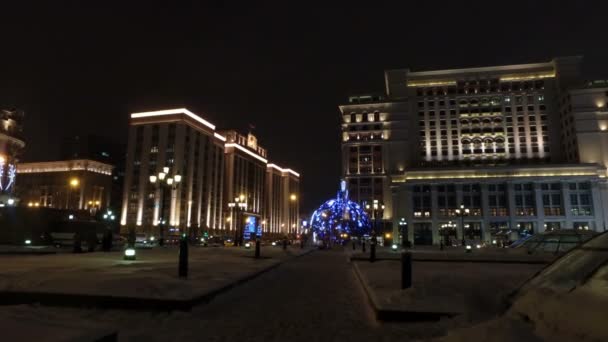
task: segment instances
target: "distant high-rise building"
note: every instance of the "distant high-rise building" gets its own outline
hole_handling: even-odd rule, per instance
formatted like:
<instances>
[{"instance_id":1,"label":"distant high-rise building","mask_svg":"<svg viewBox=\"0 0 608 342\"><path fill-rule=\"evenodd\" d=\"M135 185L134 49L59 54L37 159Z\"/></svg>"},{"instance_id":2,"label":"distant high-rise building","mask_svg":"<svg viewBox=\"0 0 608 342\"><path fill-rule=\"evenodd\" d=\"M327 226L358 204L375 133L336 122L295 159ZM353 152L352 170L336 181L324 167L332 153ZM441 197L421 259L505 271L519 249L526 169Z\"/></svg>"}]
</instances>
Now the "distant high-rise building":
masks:
<instances>
[{"instance_id":1,"label":"distant high-rise building","mask_svg":"<svg viewBox=\"0 0 608 342\"><path fill-rule=\"evenodd\" d=\"M580 74L580 57L565 57L542 63L414 72L407 69L385 71L386 91L382 94L351 96L347 104L341 105L343 174L348 181L352 198L364 203L382 203L385 207L370 214L382 216L384 229L395 237L406 231L409 240L417 244L438 244L441 238L446 241L465 238L491 242L504 236L517 236L549 229L570 228L604 230L606 225L606 168L608 164L608 120L606 84L601 82L583 83Z\"/></svg>"}]
</instances>

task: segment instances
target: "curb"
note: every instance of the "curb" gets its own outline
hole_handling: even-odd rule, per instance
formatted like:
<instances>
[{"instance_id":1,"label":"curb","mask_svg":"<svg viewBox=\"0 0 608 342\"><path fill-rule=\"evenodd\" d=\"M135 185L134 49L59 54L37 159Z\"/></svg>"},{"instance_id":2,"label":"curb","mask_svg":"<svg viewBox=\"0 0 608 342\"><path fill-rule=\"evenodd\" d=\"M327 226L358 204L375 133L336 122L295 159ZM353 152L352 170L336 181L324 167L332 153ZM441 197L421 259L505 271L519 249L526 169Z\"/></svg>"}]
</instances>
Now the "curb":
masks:
<instances>
[{"instance_id":1,"label":"curb","mask_svg":"<svg viewBox=\"0 0 608 342\"><path fill-rule=\"evenodd\" d=\"M42 305L64 307L85 307L107 309L121 309L147 311L171 311L175 310L184 311L189 311L195 306L209 302L215 297L237 286L247 282L261 275L278 267L282 264L293 259L309 254L315 250L310 250L301 254L292 256L286 259L270 265L256 272L241 277L230 283L218 287L198 296L183 300L175 299L139 298L131 297L122 297L103 295L77 294L36 292L20 291L0 291L0 305L7 305L30 304L38 303Z\"/></svg>"},{"instance_id":2,"label":"curb","mask_svg":"<svg viewBox=\"0 0 608 342\"><path fill-rule=\"evenodd\" d=\"M445 262L468 263L487 263L510 264L540 264L545 265L550 263L553 261L545 260L506 260L484 259L475 259L447 258L446 259L434 258L416 257L414 253L412 260L416 262ZM369 257L350 256L350 261L369 261ZM381 257L377 257L375 261L397 261L401 260L398 257L394 258Z\"/></svg>"},{"instance_id":3,"label":"curb","mask_svg":"<svg viewBox=\"0 0 608 342\"><path fill-rule=\"evenodd\" d=\"M444 317L453 317L459 314L458 313L436 312L426 312L402 310L384 309L381 308L375 295L372 290L368 287L360 270L356 263L353 263L353 271L365 291L368 302L375 314L377 320L387 322L411 322L434 321L438 321Z\"/></svg>"}]
</instances>

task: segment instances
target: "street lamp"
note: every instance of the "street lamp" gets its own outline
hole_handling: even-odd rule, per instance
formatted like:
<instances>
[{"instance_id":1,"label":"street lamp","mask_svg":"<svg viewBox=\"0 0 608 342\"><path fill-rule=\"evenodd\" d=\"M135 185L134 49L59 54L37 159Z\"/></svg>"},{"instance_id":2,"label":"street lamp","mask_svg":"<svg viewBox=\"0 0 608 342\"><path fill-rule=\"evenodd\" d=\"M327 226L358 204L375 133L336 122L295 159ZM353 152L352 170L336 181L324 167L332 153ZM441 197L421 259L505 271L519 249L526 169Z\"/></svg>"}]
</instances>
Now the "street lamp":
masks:
<instances>
[{"instance_id":1,"label":"street lamp","mask_svg":"<svg viewBox=\"0 0 608 342\"><path fill-rule=\"evenodd\" d=\"M402 247L410 246L409 245L409 238L407 228L407 223L405 220L405 218L401 218L399 222L399 229L401 236L401 241Z\"/></svg>"},{"instance_id":2,"label":"street lamp","mask_svg":"<svg viewBox=\"0 0 608 342\"><path fill-rule=\"evenodd\" d=\"M68 184L69 186L68 190L67 197L66 209L71 209L71 205L72 199L71 201L72 194L78 187L80 184L79 178L74 177L69 180Z\"/></svg>"},{"instance_id":3,"label":"street lamp","mask_svg":"<svg viewBox=\"0 0 608 342\"><path fill-rule=\"evenodd\" d=\"M377 200L373 200L372 207L371 205L372 211L372 218L374 221L374 232L376 232L378 227L377 223L378 219L378 217L383 215L383 212L386 206ZM367 203L366 208L366 209L370 210L370 205L368 204Z\"/></svg>"},{"instance_id":4,"label":"street lamp","mask_svg":"<svg viewBox=\"0 0 608 342\"><path fill-rule=\"evenodd\" d=\"M160 191L160 199L159 197L160 207L158 220L159 228L159 245L162 246L164 245L164 226L166 223L166 219L164 216L164 204L165 200L164 195L164 191L165 187L169 188L171 191L175 191L177 187L181 182L183 176L176 174L172 177L167 177L170 171L170 167L163 167L163 170L156 175L150 175L149 180L152 185L154 185L157 191Z\"/></svg>"},{"instance_id":5,"label":"street lamp","mask_svg":"<svg viewBox=\"0 0 608 342\"><path fill-rule=\"evenodd\" d=\"M460 223L462 230L462 237L461 241L463 247L464 246L466 245L465 235L464 218L464 216L469 216L470 210L467 208L465 208L464 204L461 204L460 207L455 210L456 216L460 217Z\"/></svg>"},{"instance_id":6,"label":"street lamp","mask_svg":"<svg viewBox=\"0 0 608 342\"><path fill-rule=\"evenodd\" d=\"M242 219L242 214L247 208L247 202L245 201L246 197L244 194L240 194L239 196L235 198L233 202L228 203L228 206L231 210L231 217L233 214L235 209L237 209L237 217L235 221L235 231L234 246L236 247L240 244L242 245L241 237L241 232L240 228L243 224Z\"/></svg>"}]
</instances>

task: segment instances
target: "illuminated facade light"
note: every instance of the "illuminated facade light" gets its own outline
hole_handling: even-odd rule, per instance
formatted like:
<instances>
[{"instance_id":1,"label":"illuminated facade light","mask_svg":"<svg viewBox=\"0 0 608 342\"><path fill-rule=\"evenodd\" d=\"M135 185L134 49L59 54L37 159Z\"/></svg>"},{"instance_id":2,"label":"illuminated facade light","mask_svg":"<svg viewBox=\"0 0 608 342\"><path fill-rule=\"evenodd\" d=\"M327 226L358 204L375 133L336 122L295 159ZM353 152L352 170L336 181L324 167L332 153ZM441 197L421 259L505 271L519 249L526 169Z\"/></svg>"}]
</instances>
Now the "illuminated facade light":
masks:
<instances>
[{"instance_id":1,"label":"illuminated facade light","mask_svg":"<svg viewBox=\"0 0 608 342\"><path fill-rule=\"evenodd\" d=\"M264 158L259 155L240 145L236 143L226 143L225 146L226 148L230 148L231 147L236 148L242 151L255 158L264 163L267 163L267 159Z\"/></svg>"},{"instance_id":2,"label":"illuminated facade light","mask_svg":"<svg viewBox=\"0 0 608 342\"><path fill-rule=\"evenodd\" d=\"M131 119L142 118L160 116L172 115L176 115L183 114L208 127L212 130L215 130L215 125L214 125L195 114L185 108L177 108L179 109L174 109L154 111L149 112L131 113Z\"/></svg>"}]
</instances>

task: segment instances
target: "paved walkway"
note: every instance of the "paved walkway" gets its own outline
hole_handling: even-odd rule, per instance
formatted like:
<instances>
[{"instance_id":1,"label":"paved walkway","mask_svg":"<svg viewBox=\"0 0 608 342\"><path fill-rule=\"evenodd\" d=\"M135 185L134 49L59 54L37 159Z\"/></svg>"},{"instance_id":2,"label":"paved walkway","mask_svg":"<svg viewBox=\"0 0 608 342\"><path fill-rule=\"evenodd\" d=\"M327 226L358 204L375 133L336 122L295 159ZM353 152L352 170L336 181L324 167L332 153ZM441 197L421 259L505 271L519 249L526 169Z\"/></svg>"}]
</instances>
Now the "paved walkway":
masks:
<instances>
[{"instance_id":1,"label":"paved walkway","mask_svg":"<svg viewBox=\"0 0 608 342\"><path fill-rule=\"evenodd\" d=\"M100 322L114 327L119 331L119 341L282 341L408 341L410 336L427 336L431 325L421 326L400 324L382 325L375 321L362 288L355 276L344 252L340 250L318 251L285 263L277 268L235 288L190 312L155 313L114 310L95 310L44 308L28 308L31 314L70 318L75 316Z\"/></svg>"}]
</instances>

